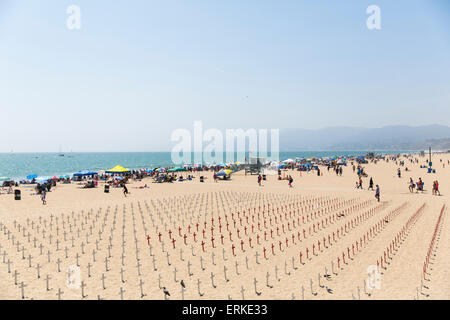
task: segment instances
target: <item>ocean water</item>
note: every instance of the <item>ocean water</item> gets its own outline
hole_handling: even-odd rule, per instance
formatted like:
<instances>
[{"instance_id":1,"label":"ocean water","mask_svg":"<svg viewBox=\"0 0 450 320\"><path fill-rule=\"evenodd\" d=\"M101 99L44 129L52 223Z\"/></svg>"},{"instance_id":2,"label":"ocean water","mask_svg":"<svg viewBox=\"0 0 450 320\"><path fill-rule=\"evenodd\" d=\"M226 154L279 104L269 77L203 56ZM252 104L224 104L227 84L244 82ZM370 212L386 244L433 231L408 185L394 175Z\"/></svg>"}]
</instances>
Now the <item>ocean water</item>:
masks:
<instances>
[{"instance_id":1,"label":"ocean water","mask_svg":"<svg viewBox=\"0 0 450 320\"><path fill-rule=\"evenodd\" d=\"M41 176L58 176L70 174L84 170L107 170L119 164L129 169L148 168L153 168L161 166L173 166L170 152L143 152L131 153L67 153L62 157L55 153L0 153L0 177L6 177L17 180L24 179L27 175L34 174ZM308 152L280 152L279 156L280 160L299 157L316 157L335 156L358 155L366 154L365 151L312 151ZM388 154L404 153L409 151L393 151L389 152L375 152L378 153Z\"/></svg>"}]
</instances>

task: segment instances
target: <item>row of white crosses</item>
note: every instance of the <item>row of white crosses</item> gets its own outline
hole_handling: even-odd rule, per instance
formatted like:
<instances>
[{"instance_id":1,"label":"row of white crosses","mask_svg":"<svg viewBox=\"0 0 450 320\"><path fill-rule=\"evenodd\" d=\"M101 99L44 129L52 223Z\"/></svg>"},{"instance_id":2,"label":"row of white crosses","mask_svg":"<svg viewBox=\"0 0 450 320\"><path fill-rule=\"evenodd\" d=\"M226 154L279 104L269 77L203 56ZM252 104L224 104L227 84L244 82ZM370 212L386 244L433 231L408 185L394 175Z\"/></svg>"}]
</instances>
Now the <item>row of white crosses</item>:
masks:
<instances>
[{"instance_id":1,"label":"row of white crosses","mask_svg":"<svg viewBox=\"0 0 450 320\"><path fill-rule=\"evenodd\" d=\"M170 298L174 299L193 298L249 298L261 296L282 277L289 276L299 269L296 247L301 245L298 240L289 238L294 230L298 233L300 229L298 222L304 227L308 238L314 234L317 222L321 219L352 208L358 210L372 204L366 201L328 197L301 196L296 194L285 195L270 193L241 193L229 192L211 192L130 203L104 209L93 210L29 219L22 223L16 222L9 228L1 224L1 234L8 244L0 252L4 254L4 264L14 277L14 283L24 291L29 284L40 289L29 294L23 294L23 298L137 299L155 299ZM36 276L31 284L21 280L22 276L33 269ZM77 281L74 277L72 266L80 269L79 289L73 289ZM266 270L264 280L252 276L255 270ZM268 253L264 258L263 247L269 252L277 255L275 260ZM236 282L242 284L236 292ZM302 235L298 239L305 241L306 236ZM328 222L316 228L325 228Z\"/></svg>"},{"instance_id":2,"label":"row of white crosses","mask_svg":"<svg viewBox=\"0 0 450 320\"><path fill-rule=\"evenodd\" d=\"M230 269L234 272L236 276L241 276L242 274L246 274L245 270L251 270L251 262L249 268L249 257L247 254L244 261L239 261L236 257L232 266L228 267L225 262L232 259L227 258L228 254L225 254L225 250L219 252L210 247L207 255L202 246L203 241L196 243L195 249L191 245L191 257L199 256L198 261L200 267L201 275L204 277L206 270L216 265L223 266L223 280L226 284L229 280L227 275ZM162 215L159 215L161 220L162 225L166 226L164 231L168 232L168 236L163 235L163 233L157 234L155 238L160 236L159 241L163 251L169 253L163 250L167 250L167 242L171 240L179 241L183 241L180 232L180 239L176 238L177 231L167 230L167 226ZM217 272L211 271L207 274L209 275L209 280L197 278L197 292L199 296L203 297L205 293L202 293L201 286L206 281L210 283L213 288L217 288L218 286L215 279L219 273L215 270ZM166 201L165 200L162 211L166 210L166 217L168 208L172 204L172 210L179 212L181 208L176 202ZM195 263L195 257L193 261L189 260L186 265L188 276L192 277L194 273L192 270ZM201 208L206 207L206 203L200 202L197 197L196 203L198 207L200 203L200 208L197 212L202 212ZM279 268L275 265L274 270L275 278L279 280ZM199 213L194 220L198 221L200 217L203 222L208 224L204 215L202 218ZM305 203L311 211L314 207L313 202L305 202ZM287 269L287 264L285 261L284 266L284 274L291 274ZM258 258L258 252L255 252L255 265L259 263ZM177 271L179 270L174 269L174 279L177 279ZM247 194L247 203L251 202L251 197ZM230 200L231 205L235 204L237 200ZM185 203L184 208L189 208L189 203ZM182 255L179 256L181 261L185 260ZM225 212L228 209L221 205ZM153 210L158 211L157 206ZM285 198L280 201L284 203ZM216 211L211 210L211 214ZM175 250L175 245L171 249ZM205 197L208 199L209 194ZM324 200L321 204L325 204ZM220 204L219 207L214 209L221 208ZM210 264L206 261L211 261ZM317 204L317 199L313 199L316 201ZM216 262L220 259L219 263ZM187 199L183 199L184 202ZM257 289L254 291L258 292ZM207 226L203 224L204 227ZM206 254L208 258L205 257Z\"/></svg>"}]
</instances>

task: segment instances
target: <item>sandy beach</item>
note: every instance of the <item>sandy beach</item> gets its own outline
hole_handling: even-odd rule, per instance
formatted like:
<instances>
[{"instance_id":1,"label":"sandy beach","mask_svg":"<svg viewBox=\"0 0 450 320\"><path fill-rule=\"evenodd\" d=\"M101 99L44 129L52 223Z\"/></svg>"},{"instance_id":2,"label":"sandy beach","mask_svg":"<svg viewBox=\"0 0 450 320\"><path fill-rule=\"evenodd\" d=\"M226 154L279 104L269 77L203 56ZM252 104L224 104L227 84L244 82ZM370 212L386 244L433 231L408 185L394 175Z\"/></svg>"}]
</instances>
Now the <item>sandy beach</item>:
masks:
<instances>
[{"instance_id":1,"label":"sandy beach","mask_svg":"<svg viewBox=\"0 0 450 320\"><path fill-rule=\"evenodd\" d=\"M297 299L450 299L449 221L447 205L450 188L447 183L450 177L450 154L435 154L432 159L436 173L428 173L418 165L425 165L426 158L419 158L420 162L412 164L406 161L407 173L402 166L402 178L397 177L397 166L393 161L363 164L368 177L363 179L363 190L355 188L356 175L350 166L345 167L341 177L321 167L322 175L289 170L282 173L292 175L294 188L289 188L287 180L277 180L277 175L268 175L262 186L258 186L256 175L245 175L243 171L233 174L230 181L214 182L209 172L204 183L200 183L198 177L191 181L157 184L148 179L128 184L129 194L126 198L120 187L104 194L102 182L97 189L82 189L75 183L57 186L47 196L48 204L44 206L31 186L21 185L22 201L14 201L14 195L0 194L0 279L3 285L0 299L193 299ZM408 187L410 176L416 182L420 176L425 183L425 193L410 193ZM367 190L369 176L381 187L381 201L377 202L373 191ZM432 195L431 187L434 180L439 180L441 196ZM424 273L424 264L431 251L431 255ZM163 291L164 286L171 295L167 297ZM149 189L138 189L145 184Z\"/></svg>"}]
</instances>

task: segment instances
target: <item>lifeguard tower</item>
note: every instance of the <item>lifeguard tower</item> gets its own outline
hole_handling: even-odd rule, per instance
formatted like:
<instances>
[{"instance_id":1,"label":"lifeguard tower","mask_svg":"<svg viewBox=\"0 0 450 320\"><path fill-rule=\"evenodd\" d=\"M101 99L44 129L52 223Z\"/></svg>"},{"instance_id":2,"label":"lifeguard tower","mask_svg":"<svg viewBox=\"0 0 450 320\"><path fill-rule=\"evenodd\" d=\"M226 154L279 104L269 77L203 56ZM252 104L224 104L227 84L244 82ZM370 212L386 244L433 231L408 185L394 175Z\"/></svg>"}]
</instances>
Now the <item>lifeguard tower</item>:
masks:
<instances>
[{"instance_id":1,"label":"lifeguard tower","mask_svg":"<svg viewBox=\"0 0 450 320\"><path fill-rule=\"evenodd\" d=\"M265 158L259 157L251 157L246 161L245 166L245 174L246 176L248 172L250 175L257 174L262 174L263 166L265 162Z\"/></svg>"}]
</instances>

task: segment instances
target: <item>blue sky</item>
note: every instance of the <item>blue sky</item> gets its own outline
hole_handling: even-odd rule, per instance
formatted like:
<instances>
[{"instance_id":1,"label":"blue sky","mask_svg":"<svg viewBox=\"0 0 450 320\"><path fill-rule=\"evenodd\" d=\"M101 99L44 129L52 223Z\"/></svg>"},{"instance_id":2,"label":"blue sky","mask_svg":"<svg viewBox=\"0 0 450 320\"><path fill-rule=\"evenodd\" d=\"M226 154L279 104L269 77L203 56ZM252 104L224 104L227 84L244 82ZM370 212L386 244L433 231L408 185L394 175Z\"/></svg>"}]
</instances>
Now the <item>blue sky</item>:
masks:
<instances>
[{"instance_id":1,"label":"blue sky","mask_svg":"<svg viewBox=\"0 0 450 320\"><path fill-rule=\"evenodd\" d=\"M2 116L0 142L0 151L57 151L60 144L66 150L83 151L159 151L170 146L170 133L177 128L191 129L194 120L202 120L205 128L318 128L330 126L362 126L450 124L450 2L445 0L357 0L326 1L200 0L130 1L82 0L44 0L38 1L0 0L0 106ZM368 30L366 26L366 8L373 4L381 8L381 30ZM81 9L81 30L69 30L66 26L68 5L78 5Z\"/></svg>"}]
</instances>

